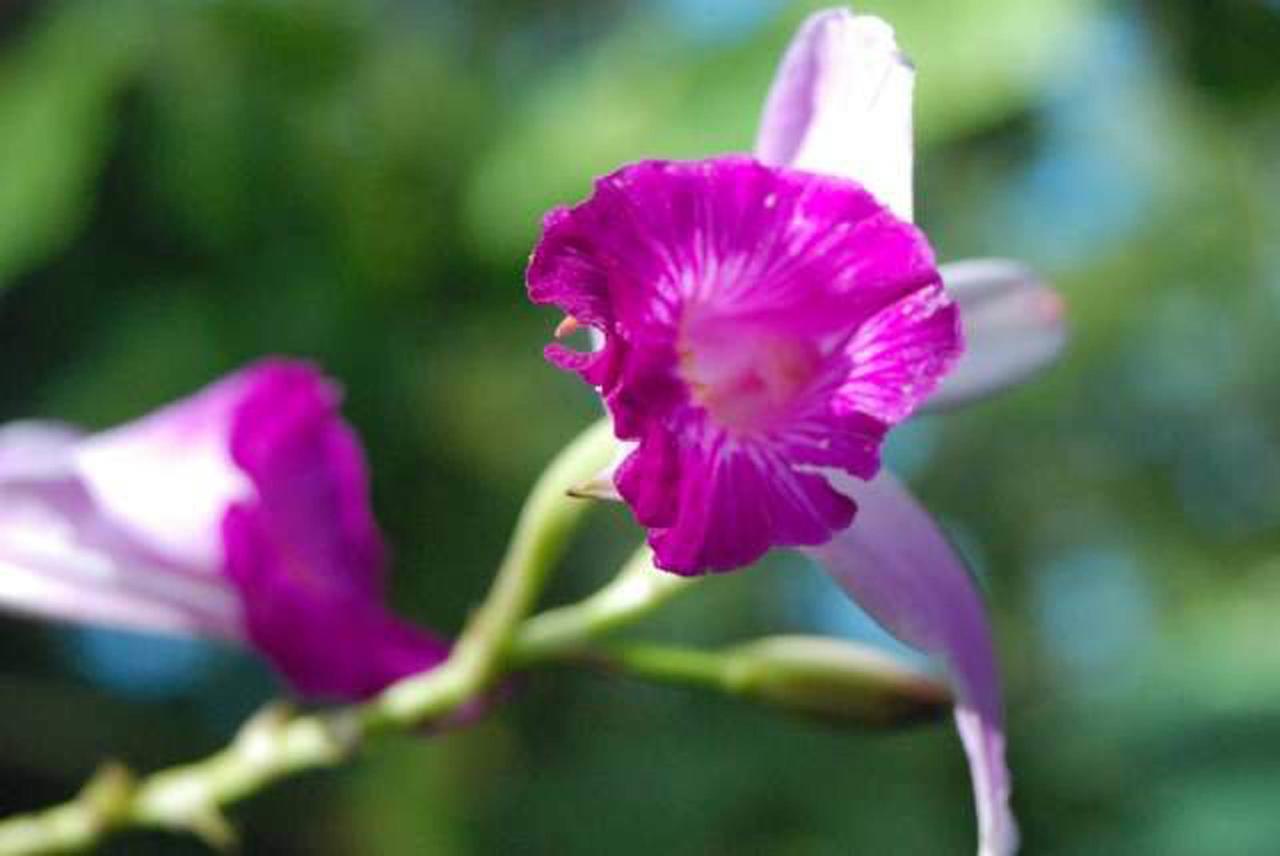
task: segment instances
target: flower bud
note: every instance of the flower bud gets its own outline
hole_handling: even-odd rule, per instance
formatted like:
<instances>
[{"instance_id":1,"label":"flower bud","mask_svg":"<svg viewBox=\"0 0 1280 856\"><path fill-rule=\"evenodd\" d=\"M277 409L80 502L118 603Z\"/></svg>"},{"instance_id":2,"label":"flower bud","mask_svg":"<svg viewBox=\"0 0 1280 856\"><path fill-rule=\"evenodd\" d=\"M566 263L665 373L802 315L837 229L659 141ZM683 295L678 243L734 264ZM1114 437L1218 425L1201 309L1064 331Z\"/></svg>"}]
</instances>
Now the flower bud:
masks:
<instances>
[{"instance_id":1,"label":"flower bud","mask_svg":"<svg viewBox=\"0 0 1280 856\"><path fill-rule=\"evenodd\" d=\"M949 711L953 698L945 683L880 651L844 640L807 636L774 636L731 648L725 680L731 692L765 704L833 723L877 727L899 726L940 717Z\"/></svg>"}]
</instances>

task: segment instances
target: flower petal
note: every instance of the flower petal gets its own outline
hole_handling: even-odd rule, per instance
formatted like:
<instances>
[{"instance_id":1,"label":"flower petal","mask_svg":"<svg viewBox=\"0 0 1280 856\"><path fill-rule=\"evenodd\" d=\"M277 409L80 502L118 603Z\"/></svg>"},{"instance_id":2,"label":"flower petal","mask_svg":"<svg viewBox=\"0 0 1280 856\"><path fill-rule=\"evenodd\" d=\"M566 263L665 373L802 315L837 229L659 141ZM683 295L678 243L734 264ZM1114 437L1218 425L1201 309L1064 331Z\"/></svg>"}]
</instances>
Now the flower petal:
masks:
<instances>
[{"instance_id":1,"label":"flower petal","mask_svg":"<svg viewBox=\"0 0 1280 856\"><path fill-rule=\"evenodd\" d=\"M913 162L912 109L914 69L898 48L892 27L878 17L854 15L843 8L815 13L804 22L784 56L767 99L754 152L764 163L854 179L903 219L912 220L912 174Z\"/></svg>"},{"instance_id":2,"label":"flower petal","mask_svg":"<svg viewBox=\"0 0 1280 856\"><path fill-rule=\"evenodd\" d=\"M449 648L444 642L395 618L383 605L384 545L370 509L365 463L355 434L338 413L339 391L308 364L275 360L256 366L242 401L237 405L230 441L233 460L249 477L257 493L231 507L221 525L226 551L226 572L241 592L250 637L301 693L314 697L361 698L376 692L394 680L442 662Z\"/></svg>"},{"instance_id":3,"label":"flower petal","mask_svg":"<svg viewBox=\"0 0 1280 856\"><path fill-rule=\"evenodd\" d=\"M446 659L450 647L444 641L397 618L380 603L315 574L297 563L290 542L282 536L270 511L247 504L232 509L224 524L229 573L242 592L249 632L255 647L268 657L296 691L309 698L350 700L368 698L399 678L430 668Z\"/></svg>"},{"instance_id":4,"label":"flower petal","mask_svg":"<svg viewBox=\"0 0 1280 856\"><path fill-rule=\"evenodd\" d=\"M0 482L18 480L66 477L72 475L74 470L73 450L82 437L82 432L72 426L60 422L31 420L8 423L0 427Z\"/></svg>"},{"instance_id":5,"label":"flower petal","mask_svg":"<svg viewBox=\"0 0 1280 856\"><path fill-rule=\"evenodd\" d=\"M428 668L446 657L448 644L395 618L383 605L385 550L370 509L365 466L357 439L338 414L339 393L313 366L278 358L257 363L188 398L128 425L83 439L72 429L52 424L19 423L0 430L0 607L53 618L250 641L305 695L354 699L368 696L401 676Z\"/></svg>"},{"instance_id":6,"label":"flower petal","mask_svg":"<svg viewBox=\"0 0 1280 856\"><path fill-rule=\"evenodd\" d=\"M229 583L208 569L178 565L147 547L103 515L73 471L75 432L65 426L37 423L17 423L0 429L0 608L57 620L102 624L135 630L237 639L242 635L238 601Z\"/></svg>"},{"instance_id":7,"label":"flower petal","mask_svg":"<svg viewBox=\"0 0 1280 856\"><path fill-rule=\"evenodd\" d=\"M933 254L919 229L891 214L852 180L764 166L751 158L732 156L693 162L649 161L627 166L599 180L590 200L550 215L527 272L531 299L551 304L604 334L603 348L580 354L552 345L549 358L601 389L618 437L641 442L617 474L617 486L650 534L658 566L682 573L729 569L754 562L768 547L818 544L848 524L853 507L812 470L827 466L864 478L875 474L883 432L927 396L961 347L955 313L933 267Z\"/></svg>"},{"instance_id":8,"label":"flower petal","mask_svg":"<svg viewBox=\"0 0 1280 856\"><path fill-rule=\"evenodd\" d=\"M854 512L853 503L832 489L825 478L800 468L778 451L763 444L741 443L704 425L701 437L691 430L670 435L661 430L652 431L619 469L616 479L618 489L642 524L649 528L649 540L657 567L685 575L740 568L760 558L772 546L818 544L849 524ZM884 427L867 418L864 428L874 434L858 451L873 472L878 462L874 449Z\"/></svg>"},{"instance_id":9,"label":"flower petal","mask_svg":"<svg viewBox=\"0 0 1280 856\"><path fill-rule=\"evenodd\" d=\"M810 336L856 325L888 304L936 280L933 254L921 232L889 213L862 188L846 180L771 168L747 157L729 156L689 162L645 161L624 167L598 180L593 195L583 203L549 213L527 272L529 296L534 303L552 303L581 323L606 333L605 351L613 342L609 334L624 326L628 342L672 341L689 306L703 307L699 314L748 320L765 318L793 333ZM604 378L589 378L595 385L610 386Z\"/></svg>"},{"instance_id":10,"label":"flower petal","mask_svg":"<svg viewBox=\"0 0 1280 856\"><path fill-rule=\"evenodd\" d=\"M962 342L959 314L949 295L940 285L921 290L884 309L860 328L847 347L853 367L838 394L851 407L889 424L901 422L929 397L962 356L968 344Z\"/></svg>"},{"instance_id":11,"label":"flower petal","mask_svg":"<svg viewBox=\"0 0 1280 856\"><path fill-rule=\"evenodd\" d=\"M236 373L191 396L126 425L89 437L75 451L77 470L102 513L112 519L138 539L180 565L218 569L222 561L220 522L230 504L252 493L252 485L230 457L230 435L233 415L256 371L252 368Z\"/></svg>"},{"instance_id":12,"label":"flower petal","mask_svg":"<svg viewBox=\"0 0 1280 856\"><path fill-rule=\"evenodd\" d=\"M1018 384L1053 363L1066 345L1067 329L1061 297L1023 263L1004 259L976 259L942 265L939 269L949 293L957 303L966 340L966 351L925 407L929 409L943 409L962 405Z\"/></svg>"},{"instance_id":13,"label":"flower petal","mask_svg":"<svg viewBox=\"0 0 1280 856\"><path fill-rule=\"evenodd\" d=\"M1017 848L1017 829L1009 807L1010 779L1006 765L999 675L983 604L967 569L927 513L891 474L884 471L869 483L842 479L837 487L854 498L859 507L856 523L825 545L804 551L826 569L848 594L899 639L939 658L947 667L957 696L956 725L969 760L978 814L981 856L1006 856Z\"/></svg>"}]
</instances>

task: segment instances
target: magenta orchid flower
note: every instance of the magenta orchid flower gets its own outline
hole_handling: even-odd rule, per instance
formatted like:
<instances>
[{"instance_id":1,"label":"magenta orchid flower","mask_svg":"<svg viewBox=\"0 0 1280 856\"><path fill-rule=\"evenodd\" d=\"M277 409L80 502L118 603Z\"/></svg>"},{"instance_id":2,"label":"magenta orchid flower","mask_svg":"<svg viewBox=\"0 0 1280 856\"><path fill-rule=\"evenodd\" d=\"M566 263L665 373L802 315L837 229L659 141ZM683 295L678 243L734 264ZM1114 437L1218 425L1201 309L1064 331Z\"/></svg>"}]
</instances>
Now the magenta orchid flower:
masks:
<instances>
[{"instance_id":1,"label":"magenta orchid flower","mask_svg":"<svg viewBox=\"0 0 1280 856\"><path fill-rule=\"evenodd\" d=\"M384 544L370 509L365 461L356 436L339 416L339 390L309 364L275 358L254 364L138 421L91 436L61 424L30 422L0 427L0 608L62 620L211 638L248 645L269 660L299 693L312 698L353 699L367 697L399 678L443 661L449 647L441 640L394 617L383 604Z\"/></svg>"},{"instance_id":2,"label":"magenta orchid flower","mask_svg":"<svg viewBox=\"0 0 1280 856\"><path fill-rule=\"evenodd\" d=\"M571 321L594 329L599 347L586 353L551 344L547 358L598 388L627 451L612 475L613 487L648 531L658 567L681 574L731 570L749 564L773 547L802 547L893 634L945 662L956 694L956 720L973 776L982 856L1003 856L1017 849L1017 833L1009 802L998 670L981 599L965 567L927 514L879 464L884 434L924 405L957 405L1022 379L1056 357L1065 338L1057 296L1016 263L988 259L940 268L924 235L912 223L912 67L899 52L892 29L882 20L834 9L808 18L785 55L766 105L754 157L728 156L693 162L641 161L599 179L586 202L550 212L527 271L530 298L559 307Z\"/></svg>"}]
</instances>

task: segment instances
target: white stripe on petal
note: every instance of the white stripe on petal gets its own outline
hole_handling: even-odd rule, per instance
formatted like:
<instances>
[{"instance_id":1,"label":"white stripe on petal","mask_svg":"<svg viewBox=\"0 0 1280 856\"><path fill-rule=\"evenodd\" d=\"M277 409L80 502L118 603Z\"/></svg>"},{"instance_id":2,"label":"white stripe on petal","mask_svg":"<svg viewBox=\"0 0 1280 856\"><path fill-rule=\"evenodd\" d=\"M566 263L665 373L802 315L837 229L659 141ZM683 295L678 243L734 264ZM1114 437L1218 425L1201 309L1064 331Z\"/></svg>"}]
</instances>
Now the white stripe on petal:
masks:
<instances>
[{"instance_id":1,"label":"white stripe on petal","mask_svg":"<svg viewBox=\"0 0 1280 856\"><path fill-rule=\"evenodd\" d=\"M899 50L892 27L878 17L854 15L846 10L836 9L815 13L804 22L789 46L773 82L763 115L754 151L762 162L852 179L860 183L902 219L913 219L913 130L912 115L914 68Z\"/></svg>"},{"instance_id":2,"label":"white stripe on petal","mask_svg":"<svg viewBox=\"0 0 1280 856\"><path fill-rule=\"evenodd\" d=\"M803 551L817 561L856 602L899 639L941 660L947 667L957 699L956 724L969 761L980 828L979 856L1007 856L1017 850L1017 827L1009 806L1010 779L1006 763L999 675L983 603L966 567L927 513L892 475L884 471L870 482L831 478L859 507L853 525L825 545Z\"/></svg>"},{"instance_id":3,"label":"white stripe on petal","mask_svg":"<svg viewBox=\"0 0 1280 856\"><path fill-rule=\"evenodd\" d=\"M942 265L939 269L948 291L959 306L966 350L925 406L927 410L955 407L992 394L1023 381L1053 363L1065 346L1068 335L1062 298L1025 265L1007 259L974 259Z\"/></svg>"}]
</instances>

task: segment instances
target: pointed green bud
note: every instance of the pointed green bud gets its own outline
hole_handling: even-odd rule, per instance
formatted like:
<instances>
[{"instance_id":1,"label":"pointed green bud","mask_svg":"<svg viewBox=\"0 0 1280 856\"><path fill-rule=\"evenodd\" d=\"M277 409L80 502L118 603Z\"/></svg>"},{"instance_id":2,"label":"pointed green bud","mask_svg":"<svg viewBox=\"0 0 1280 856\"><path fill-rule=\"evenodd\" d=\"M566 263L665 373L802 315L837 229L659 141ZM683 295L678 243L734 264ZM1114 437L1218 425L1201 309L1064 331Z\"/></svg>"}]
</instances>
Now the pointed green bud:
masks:
<instances>
[{"instance_id":1,"label":"pointed green bud","mask_svg":"<svg viewBox=\"0 0 1280 856\"><path fill-rule=\"evenodd\" d=\"M755 701L836 724L882 727L899 726L942 716L950 711L953 699L946 683L881 651L844 640L812 636L776 636L747 643L725 651L729 661L723 677L726 690Z\"/></svg>"}]
</instances>

